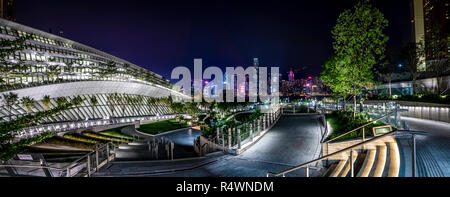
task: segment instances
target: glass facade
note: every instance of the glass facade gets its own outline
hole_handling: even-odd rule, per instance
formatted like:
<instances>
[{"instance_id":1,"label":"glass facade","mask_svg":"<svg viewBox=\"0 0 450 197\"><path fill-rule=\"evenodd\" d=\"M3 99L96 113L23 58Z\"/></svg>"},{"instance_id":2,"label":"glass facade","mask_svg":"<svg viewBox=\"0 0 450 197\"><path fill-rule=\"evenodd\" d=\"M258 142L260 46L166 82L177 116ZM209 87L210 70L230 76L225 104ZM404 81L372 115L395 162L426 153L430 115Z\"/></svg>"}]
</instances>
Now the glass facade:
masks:
<instances>
[{"instance_id":1,"label":"glass facade","mask_svg":"<svg viewBox=\"0 0 450 197\"><path fill-rule=\"evenodd\" d=\"M19 61L24 65L7 73L3 73L3 90L8 89L13 89L41 84L71 81L90 80L136 81L170 88L171 84L164 78L152 72L120 59L75 42L50 34L23 26L1 19L0 24L0 40L13 40L20 37L27 37L32 38L26 41L26 47L22 50L16 52L5 57L6 62L16 63ZM8 24L14 24L14 27L8 26ZM46 35L57 39L53 39L45 36ZM20 27L23 27L21 31Z\"/></svg>"},{"instance_id":2,"label":"glass facade","mask_svg":"<svg viewBox=\"0 0 450 197\"><path fill-rule=\"evenodd\" d=\"M25 115L42 111L57 106L56 100L60 97L64 97L69 100L79 96L84 99L81 104L65 111L52 118L41 119L40 125L51 125L70 122L97 121L107 121L120 118L134 118L134 119L164 116L173 113L163 102L155 102L154 98L167 97L171 94L176 99L189 97L171 89L171 84L165 79L159 75L126 61L82 44L0 18L0 41L13 41L19 38L27 38L24 47L0 58L2 68L0 90L0 121L8 121ZM18 95L17 101L10 105L5 102L4 95L12 92ZM31 97L34 103L31 109L26 110L20 100L25 97ZM44 96L50 96L50 103L43 101ZM92 103L93 97L96 101Z\"/></svg>"}]
</instances>

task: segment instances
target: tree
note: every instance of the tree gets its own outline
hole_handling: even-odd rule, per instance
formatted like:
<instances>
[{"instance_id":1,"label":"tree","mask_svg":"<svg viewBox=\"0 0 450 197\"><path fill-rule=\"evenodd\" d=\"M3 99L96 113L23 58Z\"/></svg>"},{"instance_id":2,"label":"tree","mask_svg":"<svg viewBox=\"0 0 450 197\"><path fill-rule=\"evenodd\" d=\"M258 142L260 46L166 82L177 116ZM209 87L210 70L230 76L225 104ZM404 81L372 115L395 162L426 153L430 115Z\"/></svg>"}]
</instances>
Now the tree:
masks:
<instances>
[{"instance_id":1,"label":"tree","mask_svg":"<svg viewBox=\"0 0 450 197\"><path fill-rule=\"evenodd\" d=\"M385 55L384 61L377 66L376 71L379 76L384 80L388 82L389 87L388 88L389 96L392 96L392 90L391 86L393 74L395 72L396 68L394 64L394 57L393 50L387 50L386 53L386 57Z\"/></svg>"},{"instance_id":2,"label":"tree","mask_svg":"<svg viewBox=\"0 0 450 197\"><path fill-rule=\"evenodd\" d=\"M48 110L51 102L51 99L49 95L44 95L43 99L42 100L43 105L44 109L44 111Z\"/></svg>"},{"instance_id":3,"label":"tree","mask_svg":"<svg viewBox=\"0 0 450 197\"><path fill-rule=\"evenodd\" d=\"M150 98L148 98L146 103L149 108L149 111L152 112L152 107L153 109L156 103L157 103L157 99L156 99L152 97Z\"/></svg>"},{"instance_id":4,"label":"tree","mask_svg":"<svg viewBox=\"0 0 450 197\"><path fill-rule=\"evenodd\" d=\"M70 101L78 111L78 113L74 113L81 119L81 116L78 114L82 114L80 109L79 108L79 104L80 106L83 102L84 100L81 96L77 96L75 97Z\"/></svg>"},{"instance_id":5,"label":"tree","mask_svg":"<svg viewBox=\"0 0 450 197\"><path fill-rule=\"evenodd\" d=\"M30 139L22 140L18 142L13 142L14 137L13 133L27 127L35 126L41 119L46 118L51 118L55 115L70 108L74 103L70 102L56 107L49 110L23 116L16 119L2 122L0 122L0 161L6 161L13 157L14 155L18 153L26 146L35 142L39 142L39 141L51 136L52 135L44 134Z\"/></svg>"},{"instance_id":6,"label":"tree","mask_svg":"<svg viewBox=\"0 0 450 197\"><path fill-rule=\"evenodd\" d=\"M417 86L416 82L419 74L419 67L424 64L425 59L424 58L425 54L424 47L423 43L410 42L403 46L400 52L400 57L403 61L407 67L412 77L413 81L412 87L413 93L414 94L417 90Z\"/></svg>"},{"instance_id":7,"label":"tree","mask_svg":"<svg viewBox=\"0 0 450 197\"><path fill-rule=\"evenodd\" d=\"M27 114L29 114L34 106L34 101L35 103L34 99L33 99L29 97L23 97L20 101L22 105L25 109Z\"/></svg>"},{"instance_id":8,"label":"tree","mask_svg":"<svg viewBox=\"0 0 450 197\"><path fill-rule=\"evenodd\" d=\"M91 96L89 100L91 106L92 108L94 118L95 117L97 116L96 113L96 106L98 105L98 101L96 97L95 96Z\"/></svg>"},{"instance_id":9,"label":"tree","mask_svg":"<svg viewBox=\"0 0 450 197\"><path fill-rule=\"evenodd\" d=\"M333 46L335 53L339 59L345 60L345 69L341 69L340 74L347 74L345 77L349 78L351 83L351 88L348 93L354 97L354 118L356 115L356 97L361 94L365 88L370 88L375 84L373 72L373 66L383 58L386 43L388 38L382 31L387 27L388 22L380 11L372 6L368 1L362 1L357 4L353 10L346 10L339 15L336 25L332 31L332 36L334 40Z\"/></svg>"},{"instance_id":10,"label":"tree","mask_svg":"<svg viewBox=\"0 0 450 197\"><path fill-rule=\"evenodd\" d=\"M64 97L58 97L56 100L57 106L63 106L67 103L67 99Z\"/></svg>"},{"instance_id":11,"label":"tree","mask_svg":"<svg viewBox=\"0 0 450 197\"><path fill-rule=\"evenodd\" d=\"M3 100L8 111L8 116L11 120L12 116L12 106L16 104L18 101L18 95L16 93L10 92L7 94L3 94Z\"/></svg>"},{"instance_id":12,"label":"tree","mask_svg":"<svg viewBox=\"0 0 450 197\"><path fill-rule=\"evenodd\" d=\"M351 78L347 77L350 71L346 66L346 64L349 60L349 58L340 56L332 55L329 60L326 61L323 65L323 70L320 75L320 79L323 80L337 96L343 96L343 109L346 110L346 97L351 91L352 85Z\"/></svg>"},{"instance_id":13,"label":"tree","mask_svg":"<svg viewBox=\"0 0 450 197\"><path fill-rule=\"evenodd\" d=\"M198 106L198 103L194 102L188 102L184 104L184 106L183 110L188 114L194 118L197 118L198 115L201 111ZM176 102L171 105L181 104L179 102Z\"/></svg>"},{"instance_id":14,"label":"tree","mask_svg":"<svg viewBox=\"0 0 450 197\"><path fill-rule=\"evenodd\" d=\"M107 104L112 113L111 116L114 116L115 106L115 102L117 93L113 94L111 94L107 95Z\"/></svg>"},{"instance_id":15,"label":"tree","mask_svg":"<svg viewBox=\"0 0 450 197\"><path fill-rule=\"evenodd\" d=\"M118 94L115 98L115 99L117 103L118 104L120 105L122 113L122 117L126 116L125 115L126 103L124 96Z\"/></svg>"}]
</instances>

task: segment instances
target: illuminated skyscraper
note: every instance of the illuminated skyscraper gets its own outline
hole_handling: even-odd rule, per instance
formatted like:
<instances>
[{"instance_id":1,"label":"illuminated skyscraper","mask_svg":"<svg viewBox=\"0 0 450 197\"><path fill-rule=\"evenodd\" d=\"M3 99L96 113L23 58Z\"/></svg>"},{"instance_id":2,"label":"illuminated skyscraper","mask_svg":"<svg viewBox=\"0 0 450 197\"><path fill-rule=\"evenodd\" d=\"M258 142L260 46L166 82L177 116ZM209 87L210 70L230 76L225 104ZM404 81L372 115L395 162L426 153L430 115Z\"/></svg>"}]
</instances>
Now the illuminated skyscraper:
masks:
<instances>
[{"instance_id":1,"label":"illuminated skyscraper","mask_svg":"<svg viewBox=\"0 0 450 197\"><path fill-rule=\"evenodd\" d=\"M450 57L450 26L449 5L448 1L442 0L411 0L411 12L412 38L414 42L419 43L425 44L425 38L430 36L430 35L434 29L438 29L439 36L443 39L448 40L447 47L448 48L439 50L447 50L447 57ZM426 67L425 62L423 65L419 66L418 71L425 71ZM426 51L427 57L422 57L429 61L429 55L432 51Z\"/></svg>"},{"instance_id":2,"label":"illuminated skyscraper","mask_svg":"<svg viewBox=\"0 0 450 197\"><path fill-rule=\"evenodd\" d=\"M295 80L294 77L294 73L292 68L290 68L289 75L288 74L289 81L294 81Z\"/></svg>"}]
</instances>

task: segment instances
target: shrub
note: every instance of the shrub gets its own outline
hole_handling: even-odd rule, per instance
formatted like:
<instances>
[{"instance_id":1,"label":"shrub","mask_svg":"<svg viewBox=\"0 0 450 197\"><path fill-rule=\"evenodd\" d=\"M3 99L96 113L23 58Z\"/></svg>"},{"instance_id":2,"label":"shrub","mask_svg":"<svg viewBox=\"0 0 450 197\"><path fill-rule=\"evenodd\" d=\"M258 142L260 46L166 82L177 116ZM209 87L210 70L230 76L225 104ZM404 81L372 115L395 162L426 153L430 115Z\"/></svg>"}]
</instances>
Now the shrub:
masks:
<instances>
[{"instance_id":1,"label":"shrub","mask_svg":"<svg viewBox=\"0 0 450 197\"><path fill-rule=\"evenodd\" d=\"M373 122L373 120L365 113L358 113L353 119L353 111L334 111L330 114L327 114L326 117L328 121L333 129L333 133L329 136L328 140L334 138L346 132L348 132L359 127L368 123ZM380 121L376 121L376 122L369 125L365 128L365 136L373 136L372 129L373 127L387 125ZM338 139L339 140L351 139L359 137L362 137L362 133L360 129Z\"/></svg>"}]
</instances>

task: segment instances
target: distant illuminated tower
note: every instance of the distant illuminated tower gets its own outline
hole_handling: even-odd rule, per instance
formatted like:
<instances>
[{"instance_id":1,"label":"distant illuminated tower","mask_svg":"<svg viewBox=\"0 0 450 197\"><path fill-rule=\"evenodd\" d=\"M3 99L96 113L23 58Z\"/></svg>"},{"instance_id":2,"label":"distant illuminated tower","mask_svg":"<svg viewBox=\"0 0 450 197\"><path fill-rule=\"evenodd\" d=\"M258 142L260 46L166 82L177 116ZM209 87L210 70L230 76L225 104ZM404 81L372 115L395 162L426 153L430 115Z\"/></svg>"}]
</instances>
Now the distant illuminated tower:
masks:
<instances>
[{"instance_id":1,"label":"distant illuminated tower","mask_svg":"<svg viewBox=\"0 0 450 197\"><path fill-rule=\"evenodd\" d=\"M253 58L253 66L256 70L256 74L257 75L253 76L253 79L256 83L256 91L255 89L256 94L258 94L259 88L259 83L258 79L259 73L259 59L257 58Z\"/></svg>"},{"instance_id":2,"label":"distant illuminated tower","mask_svg":"<svg viewBox=\"0 0 450 197\"><path fill-rule=\"evenodd\" d=\"M440 39L447 40L447 47L443 47L440 49L436 49L432 48L426 49L426 55L419 58L427 61L432 60L432 54L437 50L442 50L443 53L447 53L447 57L450 57L450 24L449 9L450 5L448 1L442 0L410 0L411 12L411 19L412 41L419 43L426 44L425 37L430 37L436 27L439 32ZM426 71L426 62L422 60L417 69L420 72Z\"/></svg>"},{"instance_id":3,"label":"distant illuminated tower","mask_svg":"<svg viewBox=\"0 0 450 197\"><path fill-rule=\"evenodd\" d=\"M293 69L291 68L290 67L289 76L288 74L289 81L294 81L295 80L294 77Z\"/></svg>"},{"instance_id":4,"label":"distant illuminated tower","mask_svg":"<svg viewBox=\"0 0 450 197\"><path fill-rule=\"evenodd\" d=\"M259 67L259 62L258 58L253 58L253 65L256 69L257 68Z\"/></svg>"}]
</instances>

